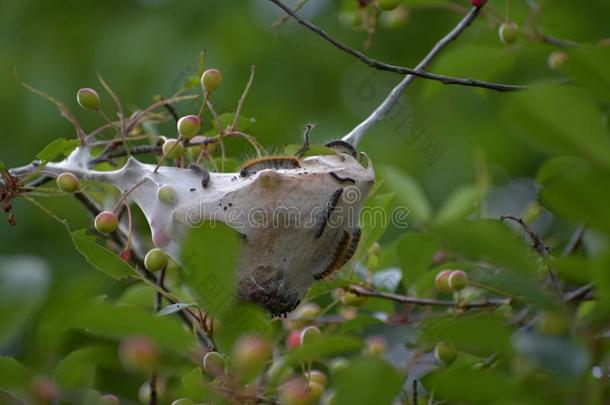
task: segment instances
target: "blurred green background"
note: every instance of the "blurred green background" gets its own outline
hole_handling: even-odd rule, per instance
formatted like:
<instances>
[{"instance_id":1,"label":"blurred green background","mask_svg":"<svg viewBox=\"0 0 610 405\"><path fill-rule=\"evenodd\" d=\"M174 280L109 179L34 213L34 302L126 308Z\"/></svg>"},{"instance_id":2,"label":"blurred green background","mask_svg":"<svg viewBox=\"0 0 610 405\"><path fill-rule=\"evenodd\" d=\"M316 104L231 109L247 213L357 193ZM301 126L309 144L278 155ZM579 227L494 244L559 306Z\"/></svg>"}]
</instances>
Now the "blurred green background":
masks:
<instances>
[{"instance_id":1,"label":"blurred green background","mask_svg":"<svg viewBox=\"0 0 610 405\"><path fill-rule=\"evenodd\" d=\"M309 122L317 123L312 140L319 143L342 136L362 120L400 77L391 73L374 71L290 21L275 32L269 27L281 13L267 0L198 1L176 0L0 0L0 157L9 168L28 163L47 143L60 136L73 137L71 125L60 117L53 105L22 88L16 77L68 104L89 130L100 122L76 107L75 92L80 87L100 88L96 76L97 71L106 79L128 107L144 107L157 95L170 96L196 67L199 50L206 49L206 66L222 69L225 81L214 100L220 111L231 111L247 80L251 64L257 67L256 79L242 113L257 120L251 131L269 149L300 142L302 127ZM417 79L402 98L398 112L371 132L360 146L378 166L396 166L418 180L436 208L459 185L475 182L477 162L485 161L497 186L512 179L533 176L544 158L510 130L503 118L504 94L474 88L454 87ZM29 255L41 258L51 284L32 293L36 297L17 310L33 314L23 317L25 325L5 333L23 337L8 347L8 353L36 359L40 365L57 360L62 342L47 334L64 311L97 294L119 294L120 285L93 271L75 250L63 226L24 200L15 200L16 228L0 220L0 256ZM480 19L430 67L435 72L517 84L557 79L561 76L547 67L547 58L553 47L523 36L516 45L507 47L497 39L497 20L504 17L505 1L490 0L487 17ZM466 7L468 1L403 1L413 7L407 22L394 29L377 28L367 55L397 65L412 66L462 17L447 5ZM610 4L605 0L580 1L539 1L545 8L540 21L546 33L592 44L610 35ZM332 35L361 50L367 34L341 24L339 16L349 2L310 0L302 12ZM46 206L77 229L89 225L89 215L70 197L45 199ZM432 165L423 152L405 140L412 128L401 125L408 119L427 137L434 137L445 151ZM527 1L514 1L514 20L524 25ZM230 155L246 156L248 152L240 141L229 141ZM177 106L180 114L194 112L188 103Z\"/></svg>"}]
</instances>

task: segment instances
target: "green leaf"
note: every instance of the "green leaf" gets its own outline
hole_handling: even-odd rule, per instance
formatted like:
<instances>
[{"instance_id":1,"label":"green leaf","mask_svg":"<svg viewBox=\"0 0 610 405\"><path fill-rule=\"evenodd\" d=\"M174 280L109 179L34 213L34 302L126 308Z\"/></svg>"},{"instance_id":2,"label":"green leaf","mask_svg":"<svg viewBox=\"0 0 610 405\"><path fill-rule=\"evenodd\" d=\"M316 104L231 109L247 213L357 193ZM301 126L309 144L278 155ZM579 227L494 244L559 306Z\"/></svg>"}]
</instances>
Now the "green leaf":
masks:
<instances>
[{"instance_id":1,"label":"green leaf","mask_svg":"<svg viewBox=\"0 0 610 405\"><path fill-rule=\"evenodd\" d=\"M392 167L384 167L381 171L384 182L384 186L389 190L395 192L396 196L400 203L405 205L409 212L409 217L417 221L426 222L430 219L432 212L430 205L423 191L414 178Z\"/></svg>"},{"instance_id":2,"label":"green leaf","mask_svg":"<svg viewBox=\"0 0 610 405\"><path fill-rule=\"evenodd\" d=\"M109 338L120 339L133 335L143 335L149 337L160 346L169 350L184 352L192 348L194 337L184 329L181 323L174 317L159 317L149 311L134 307L116 306L105 303L92 303L76 313L69 325L73 328L82 329L93 335Z\"/></svg>"},{"instance_id":3,"label":"green leaf","mask_svg":"<svg viewBox=\"0 0 610 405\"><path fill-rule=\"evenodd\" d=\"M610 141L606 133L598 106L584 90L563 86L539 86L531 90L514 93L508 96L506 114L509 124L514 128L516 133L533 146L541 150L557 154L567 154L580 156L606 169L610 168Z\"/></svg>"},{"instance_id":4,"label":"green leaf","mask_svg":"<svg viewBox=\"0 0 610 405\"><path fill-rule=\"evenodd\" d=\"M55 374L55 379L62 387L69 388L92 388L95 380L96 369L98 365L109 365L117 367L120 365L117 359L116 348L109 346L93 346L73 351L58 363Z\"/></svg>"},{"instance_id":5,"label":"green leaf","mask_svg":"<svg viewBox=\"0 0 610 405\"><path fill-rule=\"evenodd\" d=\"M524 242L511 231L508 227L497 220L481 220L477 221L461 221L440 227L437 232L448 244L450 249L473 259L481 259L516 270L532 274L536 268L533 254L530 249L525 246Z\"/></svg>"},{"instance_id":6,"label":"green leaf","mask_svg":"<svg viewBox=\"0 0 610 405\"><path fill-rule=\"evenodd\" d=\"M562 69L579 83L585 86L592 91L601 99L610 102L610 52L605 48L586 48L571 50L568 58Z\"/></svg>"},{"instance_id":7,"label":"green leaf","mask_svg":"<svg viewBox=\"0 0 610 405\"><path fill-rule=\"evenodd\" d=\"M406 289L410 288L414 283L424 275L433 261L434 255L441 245L438 240L434 235L428 234L408 233L397 243L397 251L401 266L403 284Z\"/></svg>"},{"instance_id":8,"label":"green leaf","mask_svg":"<svg viewBox=\"0 0 610 405\"><path fill-rule=\"evenodd\" d=\"M60 156L66 156L76 148L81 142L77 139L71 139L59 138L54 140L49 144L41 151L35 156L41 161L46 162L50 161Z\"/></svg>"},{"instance_id":9,"label":"green leaf","mask_svg":"<svg viewBox=\"0 0 610 405\"><path fill-rule=\"evenodd\" d=\"M390 205L396 195L393 193L387 193L389 194L376 195L370 198L363 207L360 217L361 217L362 239L360 245L360 252L366 253L372 245L382 237L389 223L388 213Z\"/></svg>"},{"instance_id":10,"label":"green leaf","mask_svg":"<svg viewBox=\"0 0 610 405\"><path fill-rule=\"evenodd\" d=\"M346 353L356 351L361 349L363 345L361 339L348 336L323 336L316 340L306 343L287 354L285 358L284 366L290 366L298 364L303 361L313 361Z\"/></svg>"},{"instance_id":11,"label":"green leaf","mask_svg":"<svg viewBox=\"0 0 610 405\"><path fill-rule=\"evenodd\" d=\"M24 388L29 382L30 373L23 365L13 358L1 356L0 359L0 388L7 389Z\"/></svg>"},{"instance_id":12,"label":"green leaf","mask_svg":"<svg viewBox=\"0 0 610 405\"><path fill-rule=\"evenodd\" d=\"M437 224L444 224L463 219L475 211L482 197L480 187L476 185L466 185L460 187L451 194L437 214L435 220Z\"/></svg>"},{"instance_id":13,"label":"green leaf","mask_svg":"<svg viewBox=\"0 0 610 405\"><path fill-rule=\"evenodd\" d=\"M352 362L348 368L337 374L335 386L336 390L336 397L334 403L338 405L366 405L375 404L377 405L392 404L395 399L401 391L405 377L389 364L381 359L371 358L362 358Z\"/></svg>"},{"instance_id":14,"label":"green leaf","mask_svg":"<svg viewBox=\"0 0 610 405\"><path fill-rule=\"evenodd\" d=\"M469 403L495 403L495 399L505 401L518 397L520 394L519 385L507 376L498 372L493 370L477 369L470 367L451 367L447 369L441 369L436 372L429 375L424 378L424 383L427 389L434 391L436 397L447 399L453 401Z\"/></svg>"},{"instance_id":15,"label":"green leaf","mask_svg":"<svg viewBox=\"0 0 610 405\"><path fill-rule=\"evenodd\" d=\"M4 162L0 160L0 171L4 171L6 168Z\"/></svg>"},{"instance_id":16,"label":"green leaf","mask_svg":"<svg viewBox=\"0 0 610 405\"><path fill-rule=\"evenodd\" d=\"M256 119L252 118L247 118L243 116L240 116L235 129L239 131L247 131L255 122L256 124ZM229 127L233 122L235 115L234 113L224 113L219 116L220 125L223 130ZM216 120L212 120L213 124L216 129L219 129Z\"/></svg>"},{"instance_id":17,"label":"green leaf","mask_svg":"<svg viewBox=\"0 0 610 405\"><path fill-rule=\"evenodd\" d=\"M87 229L82 229L71 233L72 240L76 248L86 259L93 267L103 272L114 279L119 280L126 278L134 274L133 269L115 253L101 246L96 243L93 236L87 234Z\"/></svg>"}]
</instances>

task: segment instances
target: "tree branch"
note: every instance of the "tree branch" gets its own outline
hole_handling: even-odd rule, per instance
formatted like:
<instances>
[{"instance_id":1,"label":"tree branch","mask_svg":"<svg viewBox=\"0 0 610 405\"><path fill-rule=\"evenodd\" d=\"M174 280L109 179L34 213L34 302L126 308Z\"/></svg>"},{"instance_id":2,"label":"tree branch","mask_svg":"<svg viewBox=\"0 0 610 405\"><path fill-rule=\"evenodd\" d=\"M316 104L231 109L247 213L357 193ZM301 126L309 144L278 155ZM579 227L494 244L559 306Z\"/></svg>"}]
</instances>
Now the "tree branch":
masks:
<instances>
[{"instance_id":1,"label":"tree branch","mask_svg":"<svg viewBox=\"0 0 610 405\"><path fill-rule=\"evenodd\" d=\"M397 102L405 89L414 79L417 74L409 74L395 87L381 104L374 110L372 114L354 128L351 132L344 136L342 140L351 144L356 147L366 132L374 125L383 119ZM414 72L422 72L441 51L458 37L472 22L480 14L480 8L475 7L469 11L467 15L444 37L437 43L417 66Z\"/></svg>"},{"instance_id":2,"label":"tree branch","mask_svg":"<svg viewBox=\"0 0 610 405\"><path fill-rule=\"evenodd\" d=\"M281 0L270 0L299 23L315 33L342 51L353 56L362 62L371 67L379 70L388 71L405 75L409 74L441 82L450 85L459 85L471 87L478 87L498 91L509 91L522 90L528 88L528 86L518 85L511 85L488 82L473 79L448 76L433 73L422 70L413 69L395 65L388 64L375 59L370 58L361 52L348 46L336 39L332 37L323 30L307 20L304 19L287 6Z\"/></svg>"}]
</instances>

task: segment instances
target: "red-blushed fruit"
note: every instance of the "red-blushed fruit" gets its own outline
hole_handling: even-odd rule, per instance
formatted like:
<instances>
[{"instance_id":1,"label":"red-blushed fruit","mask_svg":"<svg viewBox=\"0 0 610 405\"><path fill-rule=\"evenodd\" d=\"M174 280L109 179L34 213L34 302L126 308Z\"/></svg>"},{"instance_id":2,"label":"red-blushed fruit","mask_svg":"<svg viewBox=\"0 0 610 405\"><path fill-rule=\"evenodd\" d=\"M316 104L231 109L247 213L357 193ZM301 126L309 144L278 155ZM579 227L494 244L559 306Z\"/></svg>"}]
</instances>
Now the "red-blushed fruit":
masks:
<instances>
[{"instance_id":1,"label":"red-blushed fruit","mask_svg":"<svg viewBox=\"0 0 610 405\"><path fill-rule=\"evenodd\" d=\"M459 291L463 289L468 285L469 281L467 274L461 270L455 270L450 273L448 279L448 283L450 288L455 291Z\"/></svg>"},{"instance_id":2,"label":"red-blushed fruit","mask_svg":"<svg viewBox=\"0 0 610 405\"><path fill-rule=\"evenodd\" d=\"M299 347L301 343L301 331L299 330L294 330L290 331L286 338L286 347L289 349L293 349Z\"/></svg>"},{"instance_id":3,"label":"red-blushed fruit","mask_svg":"<svg viewBox=\"0 0 610 405\"><path fill-rule=\"evenodd\" d=\"M387 353L388 345L388 341L382 336L376 335L370 337L366 339L365 344L365 350L364 348L365 353L375 356L383 356Z\"/></svg>"},{"instance_id":4,"label":"red-blushed fruit","mask_svg":"<svg viewBox=\"0 0 610 405\"><path fill-rule=\"evenodd\" d=\"M129 263L131 260L132 256L130 251L128 250L122 250L119 255L124 261Z\"/></svg>"},{"instance_id":5,"label":"red-blushed fruit","mask_svg":"<svg viewBox=\"0 0 610 405\"><path fill-rule=\"evenodd\" d=\"M226 363L224 357L220 353L216 352L207 352L203 359L203 367L207 374L213 377L218 377L224 374L225 370Z\"/></svg>"},{"instance_id":6,"label":"red-blushed fruit","mask_svg":"<svg viewBox=\"0 0 610 405\"><path fill-rule=\"evenodd\" d=\"M319 370L309 370L311 371L306 371L304 374L305 379L310 382L314 382L319 384L324 387L326 386L328 378L327 378L326 374Z\"/></svg>"},{"instance_id":7,"label":"red-blushed fruit","mask_svg":"<svg viewBox=\"0 0 610 405\"><path fill-rule=\"evenodd\" d=\"M175 191L173 187L169 185L164 185L159 187L157 191L157 197L162 203L166 205L171 206L175 205L177 201L177 196Z\"/></svg>"},{"instance_id":8,"label":"red-blushed fruit","mask_svg":"<svg viewBox=\"0 0 610 405\"><path fill-rule=\"evenodd\" d=\"M457 352L455 347L453 344L441 341L435 346L434 351L434 355L436 359L440 362L444 364L449 364L453 362L457 356Z\"/></svg>"},{"instance_id":9,"label":"red-blushed fruit","mask_svg":"<svg viewBox=\"0 0 610 405\"><path fill-rule=\"evenodd\" d=\"M311 405L318 399L315 397L318 386L313 389L310 389L310 384L300 376L287 382L279 387L278 388L280 403L284 405Z\"/></svg>"},{"instance_id":10,"label":"red-blushed fruit","mask_svg":"<svg viewBox=\"0 0 610 405\"><path fill-rule=\"evenodd\" d=\"M195 115L188 115L180 118L177 123L177 127L179 135L182 137L189 139L193 138L198 132L201 126L201 121L199 117Z\"/></svg>"},{"instance_id":11,"label":"red-blushed fruit","mask_svg":"<svg viewBox=\"0 0 610 405\"><path fill-rule=\"evenodd\" d=\"M77 102L83 109L88 110L97 110L100 106L101 102L98 93L94 90L90 88L82 88L77 91Z\"/></svg>"},{"instance_id":12,"label":"red-blushed fruit","mask_svg":"<svg viewBox=\"0 0 610 405\"><path fill-rule=\"evenodd\" d=\"M120 343L118 352L120 360L124 367L131 370L148 370L156 364L158 357L158 350L156 345L150 338L143 336L131 336L122 340Z\"/></svg>"},{"instance_id":13,"label":"red-blushed fruit","mask_svg":"<svg viewBox=\"0 0 610 405\"><path fill-rule=\"evenodd\" d=\"M56 180L58 186L61 190L65 192L72 193L77 192L80 188L80 182L78 178L73 174L68 172L64 172L59 175Z\"/></svg>"},{"instance_id":14,"label":"red-blushed fruit","mask_svg":"<svg viewBox=\"0 0 610 405\"><path fill-rule=\"evenodd\" d=\"M315 326L308 326L301 331L300 338L300 344L302 345L316 341L320 339L322 335L322 334L319 328Z\"/></svg>"},{"instance_id":15,"label":"red-blushed fruit","mask_svg":"<svg viewBox=\"0 0 610 405\"><path fill-rule=\"evenodd\" d=\"M203 72L201 79L201 84L208 92L212 92L218 89L222 83L223 77L221 72L217 69L208 69Z\"/></svg>"},{"instance_id":16,"label":"red-blushed fruit","mask_svg":"<svg viewBox=\"0 0 610 405\"><path fill-rule=\"evenodd\" d=\"M184 152L184 145L179 141L175 139L167 139L164 143L162 147L162 151L165 156L171 159L177 159L183 156Z\"/></svg>"},{"instance_id":17,"label":"red-blushed fruit","mask_svg":"<svg viewBox=\"0 0 610 405\"><path fill-rule=\"evenodd\" d=\"M500 25L498 33L499 37L503 43L509 45L514 43L517 39L519 29L517 25L513 22L505 22Z\"/></svg>"},{"instance_id":18,"label":"red-blushed fruit","mask_svg":"<svg viewBox=\"0 0 610 405\"><path fill-rule=\"evenodd\" d=\"M106 394L106 395L101 396L98 401L98 405L119 405L120 403L119 398L114 395L110 394Z\"/></svg>"},{"instance_id":19,"label":"red-blushed fruit","mask_svg":"<svg viewBox=\"0 0 610 405\"><path fill-rule=\"evenodd\" d=\"M190 399L186 398L179 398L181 399L177 399L170 404L172 405L192 405L196 404Z\"/></svg>"},{"instance_id":20,"label":"red-blushed fruit","mask_svg":"<svg viewBox=\"0 0 610 405\"><path fill-rule=\"evenodd\" d=\"M487 0L471 0L471 5L473 5L475 7L482 7L486 4Z\"/></svg>"},{"instance_id":21,"label":"red-blushed fruit","mask_svg":"<svg viewBox=\"0 0 610 405\"><path fill-rule=\"evenodd\" d=\"M94 223L95 228L100 232L105 234L109 234L115 231L118 227L118 219L117 215L113 212L109 211L101 211L96 217Z\"/></svg>"},{"instance_id":22,"label":"red-blushed fruit","mask_svg":"<svg viewBox=\"0 0 610 405\"><path fill-rule=\"evenodd\" d=\"M313 381L309 381L307 389L308 387L309 394L313 401L315 402L323 395L325 388L325 386Z\"/></svg>"},{"instance_id":23,"label":"red-blushed fruit","mask_svg":"<svg viewBox=\"0 0 610 405\"><path fill-rule=\"evenodd\" d=\"M232 370L245 381L250 381L262 371L265 365L272 358L272 347L270 343L265 337L258 335L246 335L239 338L236 342L230 356Z\"/></svg>"},{"instance_id":24,"label":"red-blushed fruit","mask_svg":"<svg viewBox=\"0 0 610 405\"><path fill-rule=\"evenodd\" d=\"M385 11L393 10L395 8L400 4L399 0L377 0L377 5L378 3L379 8Z\"/></svg>"},{"instance_id":25,"label":"red-blushed fruit","mask_svg":"<svg viewBox=\"0 0 610 405\"><path fill-rule=\"evenodd\" d=\"M30 388L32 397L35 399L35 403L48 404L53 403L58 400L60 396L60 392L59 388L53 380L45 376L37 376L32 380Z\"/></svg>"},{"instance_id":26,"label":"red-blushed fruit","mask_svg":"<svg viewBox=\"0 0 610 405\"><path fill-rule=\"evenodd\" d=\"M452 270L444 270L440 272L436 275L435 281L435 285L436 289L440 292L447 293L451 293L452 291L448 280Z\"/></svg>"},{"instance_id":27,"label":"red-blushed fruit","mask_svg":"<svg viewBox=\"0 0 610 405\"><path fill-rule=\"evenodd\" d=\"M158 248L152 248L146 255L144 261L145 267L148 271L155 272L162 270L167 266L168 262L168 258L164 251Z\"/></svg>"},{"instance_id":28,"label":"red-blushed fruit","mask_svg":"<svg viewBox=\"0 0 610 405\"><path fill-rule=\"evenodd\" d=\"M558 70L561 68L568 58L568 54L563 51L559 50L551 53L548 57L547 63L550 69L554 70Z\"/></svg>"}]
</instances>

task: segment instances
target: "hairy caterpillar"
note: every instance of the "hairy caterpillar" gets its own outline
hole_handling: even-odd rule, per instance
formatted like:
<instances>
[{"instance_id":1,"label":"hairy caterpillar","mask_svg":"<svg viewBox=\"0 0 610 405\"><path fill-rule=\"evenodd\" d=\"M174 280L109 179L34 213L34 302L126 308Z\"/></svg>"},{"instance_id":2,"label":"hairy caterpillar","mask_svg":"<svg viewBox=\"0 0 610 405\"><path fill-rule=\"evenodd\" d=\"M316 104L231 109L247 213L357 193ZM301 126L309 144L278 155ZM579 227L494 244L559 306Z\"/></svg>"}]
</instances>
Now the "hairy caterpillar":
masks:
<instances>
[{"instance_id":1,"label":"hairy caterpillar","mask_svg":"<svg viewBox=\"0 0 610 405\"><path fill-rule=\"evenodd\" d=\"M359 227L354 229L351 233L346 230L343 231L343 235L334 253L330 262L323 272L318 274L314 275L314 279L319 280L323 279L327 277L344 266L353 256L357 250L358 245L361 237L361 230Z\"/></svg>"},{"instance_id":2,"label":"hairy caterpillar","mask_svg":"<svg viewBox=\"0 0 610 405\"><path fill-rule=\"evenodd\" d=\"M269 169L279 170L282 169L295 169L301 167L298 159L291 156L268 156L251 160L242 165L240 172L240 177L249 177L262 170Z\"/></svg>"}]
</instances>

